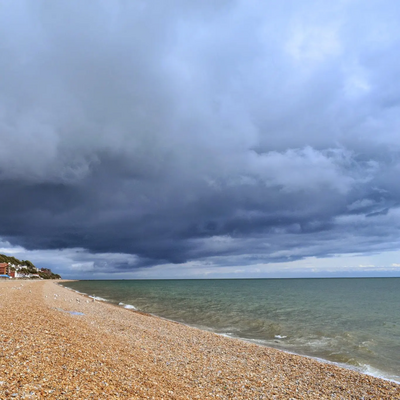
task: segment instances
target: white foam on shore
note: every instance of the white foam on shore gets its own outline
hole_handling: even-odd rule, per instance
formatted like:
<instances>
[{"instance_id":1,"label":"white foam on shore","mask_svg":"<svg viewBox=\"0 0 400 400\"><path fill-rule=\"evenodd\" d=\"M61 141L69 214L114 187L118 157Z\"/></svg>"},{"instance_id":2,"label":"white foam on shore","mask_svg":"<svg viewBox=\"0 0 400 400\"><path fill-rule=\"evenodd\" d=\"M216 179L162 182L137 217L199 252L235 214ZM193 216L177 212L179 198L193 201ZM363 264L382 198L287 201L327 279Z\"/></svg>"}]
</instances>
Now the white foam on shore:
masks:
<instances>
[{"instance_id":1,"label":"white foam on shore","mask_svg":"<svg viewBox=\"0 0 400 400\"><path fill-rule=\"evenodd\" d=\"M137 310L137 308L132 305L128 305L130 304L124 306L125 309L130 309Z\"/></svg>"},{"instance_id":2,"label":"white foam on shore","mask_svg":"<svg viewBox=\"0 0 400 400\"><path fill-rule=\"evenodd\" d=\"M75 289L73 289L67 286L63 285L60 283L58 283L58 285L66 289L74 292L81 295L88 296L90 297L87 293L81 292Z\"/></svg>"},{"instance_id":3,"label":"white foam on shore","mask_svg":"<svg viewBox=\"0 0 400 400\"><path fill-rule=\"evenodd\" d=\"M121 302L117 305L121 306L126 309L136 310L138 309L134 306L129 304L126 304Z\"/></svg>"},{"instance_id":4,"label":"white foam on shore","mask_svg":"<svg viewBox=\"0 0 400 400\"><path fill-rule=\"evenodd\" d=\"M79 294L84 295L88 295L86 293L80 292L76 290L71 289L66 287L66 288L71 290Z\"/></svg>"},{"instance_id":5,"label":"white foam on shore","mask_svg":"<svg viewBox=\"0 0 400 400\"><path fill-rule=\"evenodd\" d=\"M93 295L90 295L86 293L78 291L78 290L71 288L67 286L61 285L63 284L57 284L60 286L64 288L72 291L76 293L81 295L88 296L88 297L98 301L110 302L111 303L110 301L101 297Z\"/></svg>"},{"instance_id":6,"label":"white foam on shore","mask_svg":"<svg viewBox=\"0 0 400 400\"><path fill-rule=\"evenodd\" d=\"M110 302L108 300L101 297L95 296L94 295L92 296L89 295L88 297L98 301Z\"/></svg>"},{"instance_id":7,"label":"white foam on shore","mask_svg":"<svg viewBox=\"0 0 400 400\"><path fill-rule=\"evenodd\" d=\"M226 332L224 333L218 333L214 331L218 335L233 339L238 339L247 342L276 349L285 353L299 356L316 360L322 363L335 365L342 368L349 370L355 371L362 374L371 376L395 383L400 385L400 381L398 376L394 376L388 373L382 371L367 364L363 364L359 366L354 366L350 364L331 361L326 359L314 356L307 355L303 353L298 353L286 349L282 346L274 346L273 343L260 339L251 339L238 336Z\"/></svg>"},{"instance_id":8,"label":"white foam on shore","mask_svg":"<svg viewBox=\"0 0 400 400\"><path fill-rule=\"evenodd\" d=\"M400 384L400 380L397 376L393 376L367 364L363 364L359 366L354 366L350 364L342 363L338 362L334 362L317 357L304 356L318 360L319 362L331 364L338 366L345 369L356 371L356 372L370 376L388 381L398 384ZM299 354L303 357L304 355Z\"/></svg>"},{"instance_id":9,"label":"white foam on shore","mask_svg":"<svg viewBox=\"0 0 400 400\"><path fill-rule=\"evenodd\" d=\"M356 368L356 371L375 377L389 381L393 382L397 384L400 384L400 380L398 376L393 376L369 365L367 364L362 364L360 367Z\"/></svg>"}]
</instances>

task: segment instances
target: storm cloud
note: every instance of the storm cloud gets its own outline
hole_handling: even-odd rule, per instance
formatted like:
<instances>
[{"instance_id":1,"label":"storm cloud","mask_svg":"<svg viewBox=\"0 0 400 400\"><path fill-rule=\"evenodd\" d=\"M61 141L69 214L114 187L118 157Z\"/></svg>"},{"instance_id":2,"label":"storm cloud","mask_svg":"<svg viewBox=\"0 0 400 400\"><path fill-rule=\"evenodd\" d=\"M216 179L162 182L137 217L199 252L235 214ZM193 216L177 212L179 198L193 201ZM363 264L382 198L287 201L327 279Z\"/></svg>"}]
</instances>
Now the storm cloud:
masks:
<instances>
[{"instance_id":1,"label":"storm cloud","mask_svg":"<svg viewBox=\"0 0 400 400\"><path fill-rule=\"evenodd\" d=\"M280 262L355 253L371 254L398 249L400 226L400 57L400 10L396 1L283 2L261 1L166 2L122 1L0 2L0 237L9 243L30 250L84 249L83 268L101 269L99 254L120 254L109 261L115 272L166 264L182 264L198 260L220 266Z\"/></svg>"}]
</instances>

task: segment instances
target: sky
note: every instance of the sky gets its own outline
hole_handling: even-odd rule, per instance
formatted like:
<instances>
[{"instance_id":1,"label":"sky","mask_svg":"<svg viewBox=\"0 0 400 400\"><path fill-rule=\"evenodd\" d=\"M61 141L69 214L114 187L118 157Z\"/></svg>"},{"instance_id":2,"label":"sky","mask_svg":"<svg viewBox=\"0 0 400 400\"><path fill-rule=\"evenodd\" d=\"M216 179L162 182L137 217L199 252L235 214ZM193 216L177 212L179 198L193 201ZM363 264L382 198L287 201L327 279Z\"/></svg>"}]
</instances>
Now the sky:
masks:
<instances>
[{"instance_id":1,"label":"sky","mask_svg":"<svg viewBox=\"0 0 400 400\"><path fill-rule=\"evenodd\" d=\"M66 278L84 279L375 276L400 276L400 8L396 0L285 1L231 0L147 2L142 0L58 1L0 0L0 252L29 260L39 267L49 267Z\"/></svg>"}]
</instances>

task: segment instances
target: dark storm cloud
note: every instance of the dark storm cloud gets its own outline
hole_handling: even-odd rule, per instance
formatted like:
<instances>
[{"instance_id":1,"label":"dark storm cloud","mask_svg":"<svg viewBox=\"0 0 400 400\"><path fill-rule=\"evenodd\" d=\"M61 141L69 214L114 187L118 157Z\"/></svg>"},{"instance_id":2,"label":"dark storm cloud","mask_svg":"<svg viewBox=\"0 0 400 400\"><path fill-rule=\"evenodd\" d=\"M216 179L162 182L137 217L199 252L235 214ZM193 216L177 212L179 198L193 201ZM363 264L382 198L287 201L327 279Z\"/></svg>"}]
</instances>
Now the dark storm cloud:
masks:
<instances>
[{"instance_id":1,"label":"dark storm cloud","mask_svg":"<svg viewBox=\"0 0 400 400\"><path fill-rule=\"evenodd\" d=\"M132 254L114 266L123 269L217 257L219 265L291 260L307 257L394 249L399 236L400 111L399 10L394 1L376 2L343 1L332 4L311 1L278 5L274 2L171 2L165 5L140 2L2 2L0 18L0 237L29 249L85 248L92 253Z\"/></svg>"}]
</instances>

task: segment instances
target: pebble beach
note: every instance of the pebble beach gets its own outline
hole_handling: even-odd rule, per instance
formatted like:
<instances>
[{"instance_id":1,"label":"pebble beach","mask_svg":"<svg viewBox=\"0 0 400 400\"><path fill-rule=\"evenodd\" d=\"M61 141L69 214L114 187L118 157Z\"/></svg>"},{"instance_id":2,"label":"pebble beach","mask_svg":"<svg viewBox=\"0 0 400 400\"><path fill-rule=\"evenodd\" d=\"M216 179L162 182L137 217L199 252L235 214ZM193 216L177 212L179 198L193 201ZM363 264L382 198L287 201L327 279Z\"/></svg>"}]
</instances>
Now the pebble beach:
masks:
<instances>
[{"instance_id":1,"label":"pebble beach","mask_svg":"<svg viewBox=\"0 0 400 400\"><path fill-rule=\"evenodd\" d=\"M149 315L91 299L63 287L53 281L14 281L0 281L0 399L210 399L400 399L400 385L312 359L222 336Z\"/></svg>"}]
</instances>

